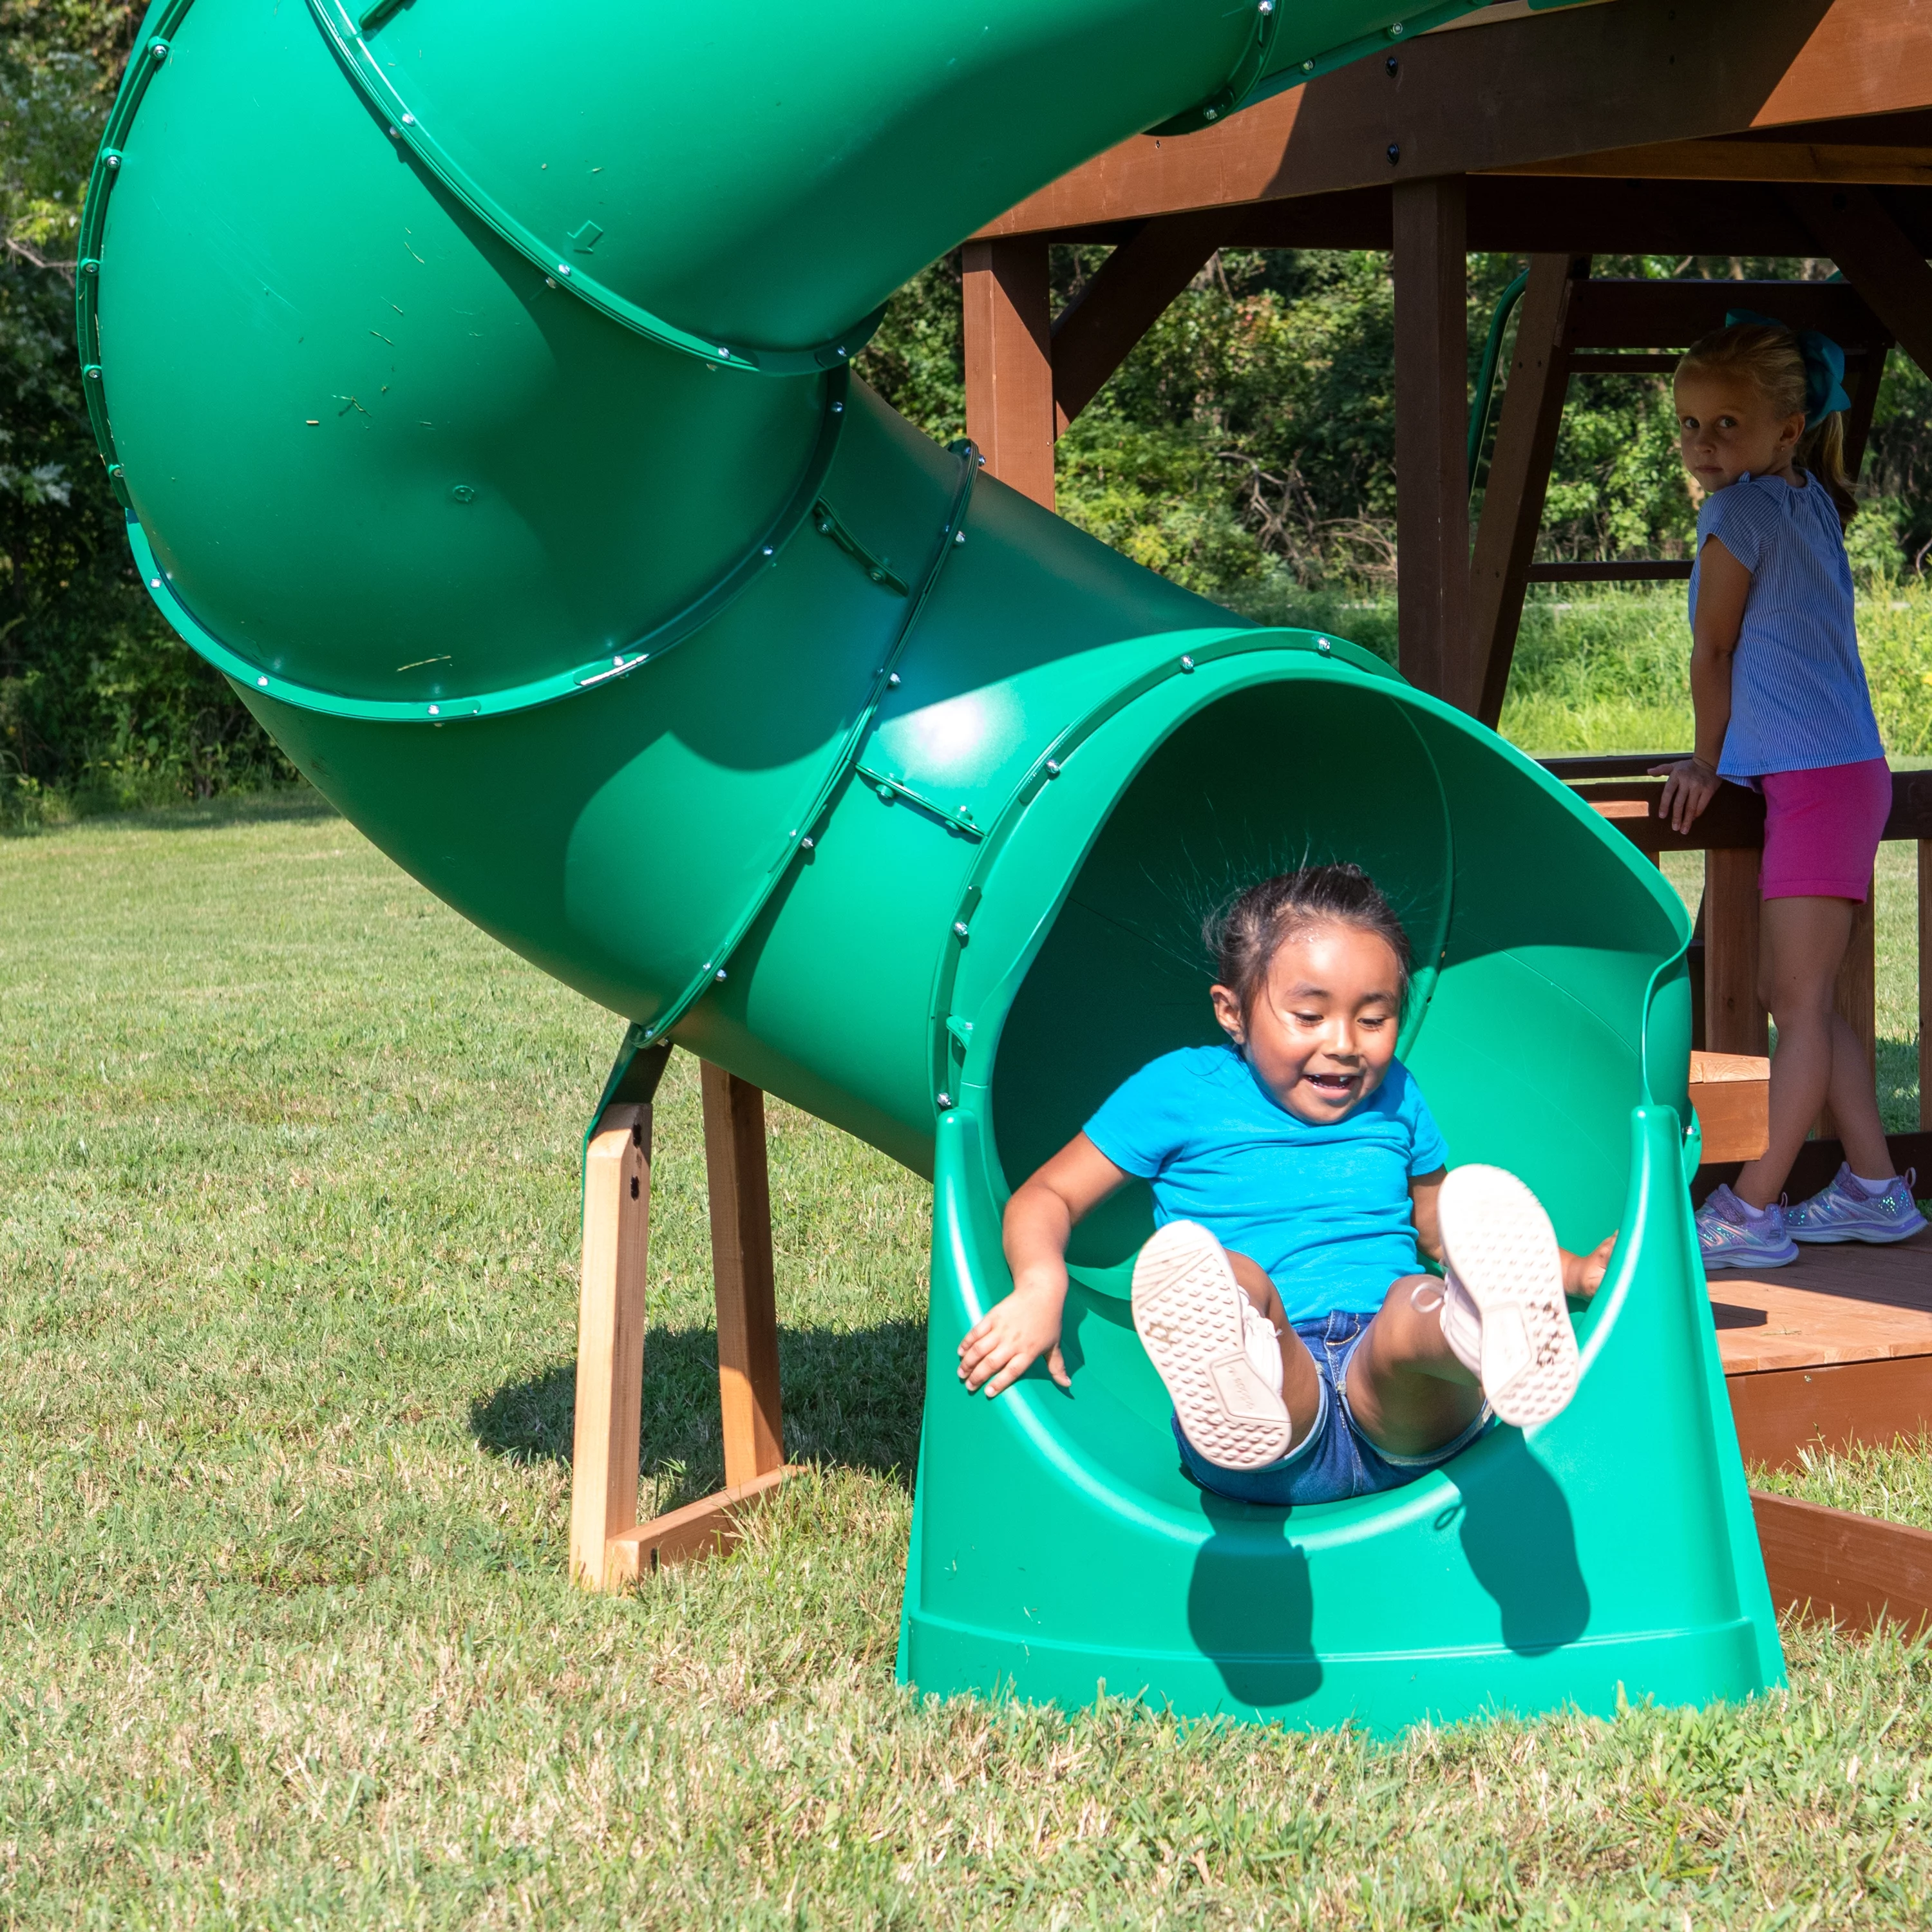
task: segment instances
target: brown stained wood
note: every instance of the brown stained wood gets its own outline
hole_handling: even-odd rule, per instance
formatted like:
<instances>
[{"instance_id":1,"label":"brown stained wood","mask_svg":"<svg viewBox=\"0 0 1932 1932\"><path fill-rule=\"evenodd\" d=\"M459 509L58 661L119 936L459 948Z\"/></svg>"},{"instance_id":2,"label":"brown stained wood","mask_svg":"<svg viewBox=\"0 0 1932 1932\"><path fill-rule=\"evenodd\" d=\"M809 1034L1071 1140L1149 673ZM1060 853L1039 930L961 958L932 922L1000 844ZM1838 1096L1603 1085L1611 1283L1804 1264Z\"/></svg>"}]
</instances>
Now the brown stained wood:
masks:
<instances>
[{"instance_id":1,"label":"brown stained wood","mask_svg":"<svg viewBox=\"0 0 1932 1932\"><path fill-rule=\"evenodd\" d=\"M1752 1505L1773 1600L1780 1612L1793 1611L1853 1630L1868 1630L1890 1619L1915 1633L1932 1623L1932 1532L1824 1508L1802 1500L1753 1490Z\"/></svg>"},{"instance_id":2,"label":"brown stained wood","mask_svg":"<svg viewBox=\"0 0 1932 1932\"><path fill-rule=\"evenodd\" d=\"M1748 849L1707 850L1705 868L1704 914L1706 961L1705 1021L1707 1047L1713 1052L1760 1055L1768 1051L1768 1019L1757 994L1760 939L1759 850Z\"/></svg>"},{"instance_id":3,"label":"brown stained wood","mask_svg":"<svg viewBox=\"0 0 1932 1932\"><path fill-rule=\"evenodd\" d=\"M766 1502L784 1482L805 1472L799 1466L784 1466L614 1535L608 1541L606 1568L614 1588L640 1582L662 1568L702 1558L729 1550L742 1539L746 1516Z\"/></svg>"},{"instance_id":4,"label":"brown stained wood","mask_svg":"<svg viewBox=\"0 0 1932 1932\"><path fill-rule=\"evenodd\" d=\"M650 1199L651 1108L621 1104L607 1108L590 1138L585 1159L580 1312L574 1415L569 1563L572 1576L595 1590L616 1586L607 1556L610 1537L634 1522L638 1504Z\"/></svg>"},{"instance_id":5,"label":"brown stained wood","mask_svg":"<svg viewBox=\"0 0 1932 1932\"><path fill-rule=\"evenodd\" d=\"M1772 1468L1796 1468L1804 1450L1839 1453L1861 1444L1887 1448L1900 1439L1915 1444L1932 1426L1932 1354L1916 1354L1842 1364L1737 1373L1727 1376L1726 1388L1742 1453L1750 1466Z\"/></svg>"},{"instance_id":6,"label":"brown stained wood","mask_svg":"<svg viewBox=\"0 0 1932 1932\"><path fill-rule=\"evenodd\" d=\"M1810 141L1795 137L1771 140L1701 140L1612 149L1529 164L1505 172L1552 178L1591 176L1642 179L1911 185L1932 185L1932 152L1923 147Z\"/></svg>"},{"instance_id":7,"label":"brown stained wood","mask_svg":"<svg viewBox=\"0 0 1932 1932\"><path fill-rule=\"evenodd\" d=\"M764 1094L758 1088L706 1061L701 1067L701 1082L716 1310L724 1467L728 1490L736 1490L781 1467L784 1459Z\"/></svg>"},{"instance_id":8,"label":"brown stained wood","mask_svg":"<svg viewBox=\"0 0 1932 1932\"><path fill-rule=\"evenodd\" d=\"M1932 839L1922 838L1917 842L1918 1042L1921 1130L1932 1130ZM1922 1184L1932 1187L1932 1172L1921 1178Z\"/></svg>"},{"instance_id":9,"label":"brown stained wood","mask_svg":"<svg viewBox=\"0 0 1932 1932\"><path fill-rule=\"evenodd\" d=\"M1891 346L1889 340L1877 343L1865 356L1860 358L1856 371L1848 356L1846 378L1852 400L1850 409L1845 412L1843 424L1845 466L1848 475L1856 482L1860 474Z\"/></svg>"},{"instance_id":10,"label":"brown stained wood","mask_svg":"<svg viewBox=\"0 0 1932 1932\"><path fill-rule=\"evenodd\" d=\"M1874 909L1872 896L1876 882L1868 886L1866 901L1854 906L1852 932L1836 980L1834 1002L1838 1012L1846 1018L1862 1044L1868 1066L1876 1072L1876 960ZM1840 1130L1828 1102L1820 1111L1816 1131L1821 1138L1836 1137Z\"/></svg>"},{"instance_id":11,"label":"brown stained wood","mask_svg":"<svg viewBox=\"0 0 1932 1932\"><path fill-rule=\"evenodd\" d=\"M1184 291L1220 244L1230 224L1216 214L1208 217L1170 217L1153 221L1115 249L1082 292L1053 322L1050 352L1056 434L1064 433L1171 302Z\"/></svg>"},{"instance_id":12,"label":"brown stained wood","mask_svg":"<svg viewBox=\"0 0 1932 1932\"><path fill-rule=\"evenodd\" d=\"M1700 337L1723 326L1729 310L1742 307L1776 314L1792 328L1823 329L1850 353L1891 339L1893 332L1862 292L1842 283L1762 280L1751 280L1593 278L1574 292L1565 338L1572 350L1618 350L1686 347Z\"/></svg>"},{"instance_id":13,"label":"brown stained wood","mask_svg":"<svg viewBox=\"0 0 1932 1932\"><path fill-rule=\"evenodd\" d=\"M1664 780L1633 773L1601 776L1561 771L1576 794L1645 851L1762 849L1765 807L1761 796L1742 785L1726 784L1685 835L1678 835L1654 814ZM1893 772L1893 806L1882 835L1886 841L1932 840L1932 770ZM1551 761L1552 766L1574 769L1586 763L1594 770L1623 762L1607 758L1601 760ZM1644 763L1660 763L1683 753L1647 754Z\"/></svg>"},{"instance_id":14,"label":"brown stained wood","mask_svg":"<svg viewBox=\"0 0 1932 1932\"><path fill-rule=\"evenodd\" d=\"M1802 1246L1798 1261L1775 1270L1711 1271L1707 1284L1717 1320L1720 1354L1726 1376L1787 1370L1809 1370L1826 1364L1932 1356L1932 1229L1888 1247L1856 1244Z\"/></svg>"},{"instance_id":15,"label":"brown stained wood","mask_svg":"<svg viewBox=\"0 0 1932 1932\"><path fill-rule=\"evenodd\" d=\"M1471 568L1471 603L1478 716L1492 728L1500 718L1558 432L1567 382L1564 328L1576 283L1588 274L1588 257L1561 254L1533 256L1521 306Z\"/></svg>"},{"instance_id":16,"label":"brown stained wood","mask_svg":"<svg viewBox=\"0 0 1932 1932\"><path fill-rule=\"evenodd\" d=\"M1466 710L1474 710L1477 698L1470 619L1467 440L1466 243L1462 181L1454 177L1399 184L1394 194L1394 257L1399 668L1411 682Z\"/></svg>"},{"instance_id":17,"label":"brown stained wood","mask_svg":"<svg viewBox=\"0 0 1932 1932\"><path fill-rule=\"evenodd\" d=\"M968 242L962 257L962 312L968 434L980 448L988 472L1049 509L1054 503L1054 426L1048 247L1045 240L1025 239Z\"/></svg>"},{"instance_id":18,"label":"brown stained wood","mask_svg":"<svg viewBox=\"0 0 1932 1932\"><path fill-rule=\"evenodd\" d=\"M1917 244L1904 233L1870 188L1793 188L1786 190L1786 198L1844 274L1906 352L1924 370L1932 370L1932 270Z\"/></svg>"},{"instance_id":19,"label":"brown stained wood","mask_svg":"<svg viewBox=\"0 0 1932 1932\"><path fill-rule=\"evenodd\" d=\"M1921 0L1618 0L1618 4L1538 14L1477 32L1425 35L1401 47L1393 76L1382 60L1358 62L1186 136L1135 136L1037 193L980 231L984 235L1054 232L1196 209L1373 187L1396 177L1470 173L1657 142L1733 135L1749 128L1911 111L1932 104L1932 40Z\"/></svg>"},{"instance_id":20,"label":"brown stained wood","mask_svg":"<svg viewBox=\"0 0 1932 1932\"><path fill-rule=\"evenodd\" d=\"M1694 1050L1690 1056L1688 1095L1700 1124L1705 1160L1749 1161L1763 1155L1768 1144L1769 1060L1760 1057Z\"/></svg>"}]
</instances>

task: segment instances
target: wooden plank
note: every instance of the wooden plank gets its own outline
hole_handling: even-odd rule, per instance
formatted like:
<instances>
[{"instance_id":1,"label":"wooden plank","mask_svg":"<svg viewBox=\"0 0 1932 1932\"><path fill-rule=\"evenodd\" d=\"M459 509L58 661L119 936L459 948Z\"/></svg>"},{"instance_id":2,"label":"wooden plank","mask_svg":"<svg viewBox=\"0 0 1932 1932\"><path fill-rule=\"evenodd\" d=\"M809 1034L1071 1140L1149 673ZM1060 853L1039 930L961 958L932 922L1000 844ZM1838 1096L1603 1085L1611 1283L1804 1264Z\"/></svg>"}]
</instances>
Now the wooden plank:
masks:
<instances>
[{"instance_id":1,"label":"wooden plank","mask_svg":"<svg viewBox=\"0 0 1932 1932\"><path fill-rule=\"evenodd\" d=\"M596 1590L617 1587L608 1556L610 1537L635 1522L638 1503L650 1199L651 1107L619 1104L606 1109L590 1138L585 1159L580 1309L574 1417L569 1562L572 1576Z\"/></svg>"},{"instance_id":2,"label":"wooden plank","mask_svg":"<svg viewBox=\"0 0 1932 1932\"><path fill-rule=\"evenodd\" d=\"M1742 307L1774 314L1793 328L1820 328L1850 351L1865 350L1895 334L1862 291L1842 283L1762 280L1752 280L1594 278L1576 290L1568 320L1565 340L1572 350L1639 350L1686 347L1702 336L1724 326L1728 310Z\"/></svg>"},{"instance_id":3,"label":"wooden plank","mask_svg":"<svg viewBox=\"0 0 1932 1932\"><path fill-rule=\"evenodd\" d=\"M1399 664L1410 682L1468 711L1478 700L1471 632L1468 536L1466 255L1462 181L1454 177L1399 184L1394 196L1394 274Z\"/></svg>"},{"instance_id":4,"label":"wooden plank","mask_svg":"<svg viewBox=\"0 0 1932 1932\"><path fill-rule=\"evenodd\" d=\"M736 1490L783 1466L783 1438L764 1096L759 1088L706 1061L701 1078L716 1298L724 1467L727 1490Z\"/></svg>"},{"instance_id":5,"label":"wooden plank","mask_svg":"<svg viewBox=\"0 0 1932 1932\"><path fill-rule=\"evenodd\" d=\"M728 1550L742 1540L746 1516L764 1502L785 1480L804 1472L801 1467L787 1466L773 1468L745 1483L725 1489L682 1508L614 1534L609 1540L606 1568L615 1588L641 1581L662 1568L702 1558Z\"/></svg>"},{"instance_id":6,"label":"wooden plank","mask_svg":"<svg viewBox=\"0 0 1932 1932\"><path fill-rule=\"evenodd\" d=\"M1754 850L1708 850L1705 868L1706 1020L1707 1046L1713 1052L1762 1055L1768 1051L1768 1022L1757 996L1760 904L1758 884L1760 854Z\"/></svg>"},{"instance_id":7,"label":"wooden plank","mask_svg":"<svg viewBox=\"0 0 1932 1932\"><path fill-rule=\"evenodd\" d=\"M1048 244L1043 239L968 242L962 262L962 312L968 434L979 447L988 472L1050 509L1054 502L1053 452L1054 432Z\"/></svg>"},{"instance_id":8,"label":"wooden plank","mask_svg":"<svg viewBox=\"0 0 1932 1932\"><path fill-rule=\"evenodd\" d=\"M1773 1600L1779 1611L1794 1611L1854 1630L1869 1630L1886 1620L1899 1622L1914 1633L1932 1624L1932 1532L1832 1510L1800 1500L1754 1490L1750 1498Z\"/></svg>"},{"instance_id":9,"label":"wooden plank","mask_svg":"<svg viewBox=\"0 0 1932 1932\"><path fill-rule=\"evenodd\" d=\"M1618 5L1542 14L1483 31L1424 36L1405 45L1394 62L1361 61L1250 108L1211 128L1184 136L1135 136L1029 197L980 232L984 236L1050 232L1196 209L1370 187L1396 177L1471 173L1618 148L1826 119L1912 111L1932 103L1932 44L1922 0L1712 0L1692 8L1670 0L1620 0Z\"/></svg>"},{"instance_id":10,"label":"wooden plank","mask_svg":"<svg viewBox=\"0 0 1932 1932\"><path fill-rule=\"evenodd\" d=\"M1704 1160L1747 1162L1762 1156L1768 1147L1768 1058L1694 1049L1690 1056L1688 1095L1700 1126Z\"/></svg>"},{"instance_id":11,"label":"wooden plank","mask_svg":"<svg viewBox=\"0 0 1932 1932\"><path fill-rule=\"evenodd\" d=\"M1707 1279L1726 1375L1814 1369L1820 1365L1932 1355L1932 1230L1888 1247L1852 1244L1802 1248L1798 1260L1780 1269L1711 1270Z\"/></svg>"},{"instance_id":12,"label":"wooden plank","mask_svg":"<svg viewBox=\"0 0 1932 1932\"><path fill-rule=\"evenodd\" d=\"M1779 1469L1798 1466L1802 1451L1841 1452L1860 1444L1887 1448L1901 1438L1915 1444L1932 1426L1932 1354L1835 1364L1728 1375L1726 1387L1742 1452L1748 1465Z\"/></svg>"},{"instance_id":13,"label":"wooden plank","mask_svg":"<svg viewBox=\"0 0 1932 1932\"><path fill-rule=\"evenodd\" d=\"M1795 134L1791 138L1765 140L1708 139L1610 149L1520 165L1506 172L1553 178L1598 176L1625 178L1924 186L1932 184L1932 152L1924 147L1809 141Z\"/></svg>"},{"instance_id":14,"label":"wooden plank","mask_svg":"<svg viewBox=\"0 0 1932 1932\"><path fill-rule=\"evenodd\" d=\"M1598 778L1585 772L1626 770L1643 760L1599 759L1544 761L1573 786L1577 795L1646 852L1762 848L1765 809L1761 796L1742 785L1726 784L1686 834L1677 835L1654 812L1664 780L1636 775ZM1882 835L1886 841L1932 839L1932 770L1893 773L1893 806ZM1683 753L1642 754L1651 764L1665 762Z\"/></svg>"},{"instance_id":15,"label":"wooden plank","mask_svg":"<svg viewBox=\"0 0 1932 1932\"><path fill-rule=\"evenodd\" d=\"M1210 258L1229 228L1228 218L1216 215L1168 217L1151 222L1114 250L1078 298L1054 320L1052 330L1051 361L1056 434L1063 434L1162 314Z\"/></svg>"},{"instance_id":16,"label":"wooden plank","mask_svg":"<svg viewBox=\"0 0 1932 1932\"><path fill-rule=\"evenodd\" d=\"M1932 370L1932 267L1870 188L1792 188L1785 190L1787 199L1887 330L1922 370Z\"/></svg>"},{"instance_id":17,"label":"wooden plank","mask_svg":"<svg viewBox=\"0 0 1932 1932\"><path fill-rule=\"evenodd\" d=\"M1471 568L1471 602L1478 716L1493 728L1500 717L1558 432L1567 382L1564 327L1576 283L1588 274L1589 257L1550 253L1532 256L1522 302Z\"/></svg>"}]
</instances>

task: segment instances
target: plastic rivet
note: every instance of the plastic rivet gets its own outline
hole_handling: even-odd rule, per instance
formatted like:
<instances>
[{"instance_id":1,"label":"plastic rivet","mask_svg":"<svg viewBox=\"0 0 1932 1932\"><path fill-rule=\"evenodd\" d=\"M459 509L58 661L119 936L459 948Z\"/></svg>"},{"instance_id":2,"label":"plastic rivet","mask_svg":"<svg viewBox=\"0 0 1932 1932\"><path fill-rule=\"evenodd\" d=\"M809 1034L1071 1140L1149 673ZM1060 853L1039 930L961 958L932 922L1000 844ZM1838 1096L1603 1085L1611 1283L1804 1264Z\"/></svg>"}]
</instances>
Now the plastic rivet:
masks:
<instances>
[{"instance_id":1,"label":"plastic rivet","mask_svg":"<svg viewBox=\"0 0 1932 1932\"><path fill-rule=\"evenodd\" d=\"M875 788L877 794L881 800L890 801L892 795L892 788L890 784L880 783Z\"/></svg>"},{"instance_id":2,"label":"plastic rivet","mask_svg":"<svg viewBox=\"0 0 1932 1932\"><path fill-rule=\"evenodd\" d=\"M572 271L569 265L560 262L556 265L556 274L562 278L568 278L572 274Z\"/></svg>"},{"instance_id":3,"label":"plastic rivet","mask_svg":"<svg viewBox=\"0 0 1932 1932\"><path fill-rule=\"evenodd\" d=\"M809 851L814 849L815 841L808 836L801 841L801 849Z\"/></svg>"},{"instance_id":4,"label":"plastic rivet","mask_svg":"<svg viewBox=\"0 0 1932 1932\"><path fill-rule=\"evenodd\" d=\"M963 942L968 938L970 928L964 921L955 921L952 928L955 935Z\"/></svg>"},{"instance_id":5,"label":"plastic rivet","mask_svg":"<svg viewBox=\"0 0 1932 1932\"><path fill-rule=\"evenodd\" d=\"M428 714L432 716L440 715L440 706L432 704L428 706Z\"/></svg>"},{"instance_id":6,"label":"plastic rivet","mask_svg":"<svg viewBox=\"0 0 1932 1932\"><path fill-rule=\"evenodd\" d=\"M950 1110L954 1103L950 1093L941 1092L936 1096L938 1105L941 1110Z\"/></svg>"},{"instance_id":7,"label":"plastic rivet","mask_svg":"<svg viewBox=\"0 0 1932 1932\"><path fill-rule=\"evenodd\" d=\"M412 113L406 112L401 118L404 125L415 125L415 118Z\"/></svg>"},{"instance_id":8,"label":"plastic rivet","mask_svg":"<svg viewBox=\"0 0 1932 1932\"><path fill-rule=\"evenodd\" d=\"M835 401L832 405L832 412L835 414L842 413L844 406L842 402Z\"/></svg>"},{"instance_id":9,"label":"plastic rivet","mask_svg":"<svg viewBox=\"0 0 1932 1932\"><path fill-rule=\"evenodd\" d=\"M898 688L902 682L899 674L895 672L889 675L886 681L889 688Z\"/></svg>"},{"instance_id":10,"label":"plastic rivet","mask_svg":"<svg viewBox=\"0 0 1932 1932\"><path fill-rule=\"evenodd\" d=\"M1050 778L1056 778L1060 775L1061 767L1058 760L1048 760L1044 767L1047 776Z\"/></svg>"},{"instance_id":11,"label":"plastic rivet","mask_svg":"<svg viewBox=\"0 0 1932 1932\"><path fill-rule=\"evenodd\" d=\"M963 530L956 533L954 542L956 545L963 545L966 541L966 535Z\"/></svg>"},{"instance_id":12,"label":"plastic rivet","mask_svg":"<svg viewBox=\"0 0 1932 1932\"><path fill-rule=\"evenodd\" d=\"M150 588L154 589L160 589L161 583L161 579L158 577L150 579Z\"/></svg>"},{"instance_id":13,"label":"plastic rivet","mask_svg":"<svg viewBox=\"0 0 1932 1932\"><path fill-rule=\"evenodd\" d=\"M774 546L766 545L763 548L763 554L768 557L774 555Z\"/></svg>"},{"instance_id":14,"label":"plastic rivet","mask_svg":"<svg viewBox=\"0 0 1932 1932\"><path fill-rule=\"evenodd\" d=\"M1192 673L1196 668L1195 659L1190 656L1184 655L1179 661L1179 668L1184 673Z\"/></svg>"},{"instance_id":15,"label":"plastic rivet","mask_svg":"<svg viewBox=\"0 0 1932 1932\"><path fill-rule=\"evenodd\" d=\"M269 682L266 676L260 676L257 681L259 688L266 688Z\"/></svg>"}]
</instances>

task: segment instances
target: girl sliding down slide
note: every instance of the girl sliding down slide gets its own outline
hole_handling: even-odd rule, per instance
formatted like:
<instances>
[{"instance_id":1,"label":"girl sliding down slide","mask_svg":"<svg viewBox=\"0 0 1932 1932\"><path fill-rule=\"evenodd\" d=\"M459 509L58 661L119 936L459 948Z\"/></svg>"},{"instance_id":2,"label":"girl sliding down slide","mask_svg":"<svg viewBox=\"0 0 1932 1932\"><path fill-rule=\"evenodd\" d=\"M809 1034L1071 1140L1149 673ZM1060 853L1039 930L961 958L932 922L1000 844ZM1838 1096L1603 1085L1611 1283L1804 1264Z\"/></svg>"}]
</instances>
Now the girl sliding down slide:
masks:
<instances>
[{"instance_id":1,"label":"girl sliding down slide","mask_svg":"<svg viewBox=\"0 0 1932 1932\"><path fill-rule=\"evenodd\" d=\"M1762 792L1767 810L1761 876L1760 996L1778 1029L1770 1082L1768 1150L1709 1196L1696 1220L1706 1267L1778 1267L1798 1258L1798 1242L1898 1242L1924 1228L1910 1175L1894 1173L1863 1045L1834 1006L1834 988L1892 804L1892 783L1857 647L1852 580L1841 532L1856 508L1843 468L1843 351L1816 331L1798 335L1768 318L1734 310L1726 328L1696 344L1680 362L1675 380L1683 462L1704 490L1690 596L1696 752L1670 766L1658 812L1684 832L1729 778ZM1787 1209L1782 1190L1812 1123L1828 1099L1848 1157L1825 1190Z\"/></svg>"},{"instance_id":2,"label":"girl sliding down slide","mask_svg":"<svg viewBox=\"0 0 1932 1932\"><path fill-rule=\"evenodd\" d=\"M1580 1367L1565 1294L1590 1294L1604 1280L1614 1236L1586 1258L1559 1250L1546 1215L1527 1186L1495 1167L1445 1168L1446 1146L1414 1081L1394 1055L1410 973L1408 939L1387 899L1357 866L1324 865L1267 880L1242 895L1210 927L1219 974L1210 996L1228 1043L1164 1054L1125 1082L1072 1141L1014 1193L1003 1227L1015 1288L974 1325L961 1346L959 1372L969 1388L998 1396L1043 1354L1053 1378L1070 1388L1058 1346L1072 1227L1132 1176L1151 1182L1158 1226L1136 1263L1132 1300L1136 1328L1174 1403L1174 1428L1184 1462L1204 1489L1238 1499L1282 1506L1369 1494L1412 1482L1472 1442L1493 1418L1526 1426L1554 1416L1574 1394ZM1418 1249L1444 1264L1442 1279L1421 1270Z\"/></svg>"}]
</instances>

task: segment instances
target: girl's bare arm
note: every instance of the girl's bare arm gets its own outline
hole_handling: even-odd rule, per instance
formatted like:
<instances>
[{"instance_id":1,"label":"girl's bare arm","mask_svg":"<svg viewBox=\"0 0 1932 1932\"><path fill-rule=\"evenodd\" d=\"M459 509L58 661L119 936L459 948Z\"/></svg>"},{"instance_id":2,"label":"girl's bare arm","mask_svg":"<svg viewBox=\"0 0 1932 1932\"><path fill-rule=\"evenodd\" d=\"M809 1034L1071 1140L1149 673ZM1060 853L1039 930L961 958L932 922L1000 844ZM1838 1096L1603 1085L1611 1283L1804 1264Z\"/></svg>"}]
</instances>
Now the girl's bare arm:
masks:
<instances>
[{"instance_id":1,"label":"girl's bare arm","mask_svg":"<svg viewBox=\"0 0 1932 1932\"><path fill-rule=\"evenodd\" d=\"M1065 1253L1072 1228L1084 1216L1130 1178L1082 1133L1047 1161L1010 1198L1003 1221L1003 1246L1014 1280L1013 1290L976 1324L959 1346L959 1375L970 1391L985 1386L988 1396L999 1395L1045 1353L1052 1378L1063 1388L1071 1387L1058 1346L1067 1283Z\"/></svg>"},{"instance_id":2,"label":"girl's bare arm","mask_svg":"<svg viewBox=\"0 0 1932 1932\"><path fill-rule=\"evenodd\" d=\"M1721 783L1716 773L1731 715L1733 659L1752 580L1750 572L1714 536L1707 539L1700 554L1699 590L1690 670L1696 725L1696 747L1691 758L1652 769L1667 776L1658 806L1658 814L1682 835L1708 806Z\"/></svg>"}]
</instances>

